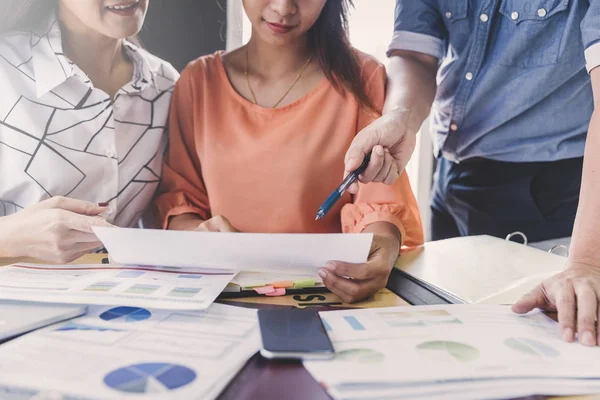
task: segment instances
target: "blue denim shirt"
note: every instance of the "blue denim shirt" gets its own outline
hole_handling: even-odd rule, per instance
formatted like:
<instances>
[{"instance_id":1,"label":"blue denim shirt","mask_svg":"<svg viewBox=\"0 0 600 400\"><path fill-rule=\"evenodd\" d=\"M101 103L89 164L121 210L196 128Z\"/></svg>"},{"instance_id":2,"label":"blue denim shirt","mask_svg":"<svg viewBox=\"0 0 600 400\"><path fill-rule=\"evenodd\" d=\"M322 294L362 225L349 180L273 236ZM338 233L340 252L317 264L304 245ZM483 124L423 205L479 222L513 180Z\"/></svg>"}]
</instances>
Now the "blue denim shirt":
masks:
<instances>
[{"instance_id":1,"label":"blue denim shirt","mask_svg":"<svg viewBox=\"0 0 600 400\"><path fill-rule=\"evenodd\" d=\"M593 109L593 97L584 52L588 58L588 69L597 66L589 64L600 57L600 0L397 0L394 38L390 49L411 50L431 55L441 59L437 79L438 87L431 120L435 154L457 162L477 157L509 162L552 161L582 156L589 122Z\"/></svg>"}]
</instances>

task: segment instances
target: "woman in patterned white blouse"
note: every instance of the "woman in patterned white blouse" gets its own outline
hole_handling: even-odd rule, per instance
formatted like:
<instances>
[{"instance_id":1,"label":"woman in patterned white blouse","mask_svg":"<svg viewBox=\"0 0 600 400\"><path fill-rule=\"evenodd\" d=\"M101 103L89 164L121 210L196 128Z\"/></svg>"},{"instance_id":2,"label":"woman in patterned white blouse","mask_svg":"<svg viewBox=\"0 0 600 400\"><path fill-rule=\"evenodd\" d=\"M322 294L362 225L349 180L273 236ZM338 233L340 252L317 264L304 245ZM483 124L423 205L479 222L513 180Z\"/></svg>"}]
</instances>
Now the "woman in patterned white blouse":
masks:
<instances>
[{"instance_id":1,"label":"woman in patterned white blouse","mask_svg":"<svg viewBox=\"0 0 600 400\"><path fill-rule=\"evenodd\" d=\"M151 55L127 39L136 35L142 27L149 0L11 0L5 3L4 20L0 9L0 150L0 257L29 256L55 262L70 261L101 245L91 231L92 226L134 226L152 198L158 182L166 140L165 128L173 87L178 75L171 65Z\"/></svg>"}]
</instances>

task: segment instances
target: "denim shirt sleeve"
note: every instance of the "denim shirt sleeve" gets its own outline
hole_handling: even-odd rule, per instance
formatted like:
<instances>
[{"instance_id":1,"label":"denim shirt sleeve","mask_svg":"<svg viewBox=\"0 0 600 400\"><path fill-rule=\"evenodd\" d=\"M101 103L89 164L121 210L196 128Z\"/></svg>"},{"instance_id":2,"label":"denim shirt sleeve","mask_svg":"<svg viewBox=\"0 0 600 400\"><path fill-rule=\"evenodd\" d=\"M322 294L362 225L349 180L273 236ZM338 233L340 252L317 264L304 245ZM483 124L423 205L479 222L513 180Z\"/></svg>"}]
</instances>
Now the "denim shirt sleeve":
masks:
<instances>
[{"instance_id":1,"label":"denim shirt sleeve","mask_svg":"<svg viewBox=\"0 0 600 400\"><path fill-rule=\"evenodd\" d=\"M446 42L448 34L445 28L442 17L436 0L396 0L394 32L393 38L388 50L388 55L394 50L408 50L423 53L442 59L445 53Z\"/></svg>"},{"instance_id":2,"label":"denim shirt sleeve","mask_svg":"<svg viewBox=\"0 0 600 400\"><path fill-rule=\"evenodd\" d=\"M585 49L586 67L589 72L600 65L600 0L590 0L590 5L586 14L581 23L582 40Z\"/></svg>"}]
</instances>

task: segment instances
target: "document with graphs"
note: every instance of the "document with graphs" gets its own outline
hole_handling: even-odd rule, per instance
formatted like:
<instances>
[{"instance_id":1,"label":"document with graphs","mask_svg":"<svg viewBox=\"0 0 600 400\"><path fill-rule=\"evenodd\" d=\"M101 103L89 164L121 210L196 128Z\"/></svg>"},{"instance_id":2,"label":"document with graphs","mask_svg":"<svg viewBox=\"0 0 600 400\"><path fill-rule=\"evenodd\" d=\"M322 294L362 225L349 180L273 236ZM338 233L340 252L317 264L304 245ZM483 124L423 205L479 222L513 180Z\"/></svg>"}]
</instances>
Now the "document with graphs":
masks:
<instances>
[{"instance_id":1,"label":"document with graphs","mask_svg":"<svg viewBox=\"0 0 600 400\"><path fill-rule=\"evenodd\" d=\"M82 265L47 265L22 263L0 268L0 299L57 303L107 305L120 305L124 304L142 307L177 310L199 310L208 308L234 277L236 272L169 267L125 266L114 264Z\"/></svg>"},{"instance_id":2,"label":"document with graphs","mask_svg":"<svg viewBox=\"0 0 600 400\"><path fill-rule=\"evenodd\" d=\"M170 311L128 306L106 307L91 306L86 316L31 333L0 346L0 399L101 399L105 400L120 399L169 400L214 399L257 351L260 344L256 310L213 304L209 309L201 311Z\"/></svg>"},{"instance_id":3,"label":"document with graphs","mask_svg":"<svg viewBox=\"0 0 600 400\"><path fill-rule=\"evenodd\" d=\"M600 348L562 342L557 323L539 311L522 316L511 312L510 307L487 305L451 305L447 306L401 307L320 312L323 323L337 353L333 360L304 362L305 366L335 399L375 399L384 398L471 399L513 398L536 394L555 395L593 393L600 393Z\"/></svg>"}]
</instances>

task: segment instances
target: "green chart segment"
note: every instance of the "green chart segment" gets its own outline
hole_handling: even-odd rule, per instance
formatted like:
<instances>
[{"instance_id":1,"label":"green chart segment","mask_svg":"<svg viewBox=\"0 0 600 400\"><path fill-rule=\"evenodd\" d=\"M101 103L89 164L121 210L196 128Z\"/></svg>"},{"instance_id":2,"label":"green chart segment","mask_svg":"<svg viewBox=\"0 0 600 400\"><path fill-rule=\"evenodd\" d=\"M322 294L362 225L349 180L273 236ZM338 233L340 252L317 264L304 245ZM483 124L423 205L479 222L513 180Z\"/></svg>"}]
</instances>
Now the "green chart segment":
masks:
<instances>
[{"instance_id":1,"label":"green chart segment","mask_svg":"<svg viewBox=\"0 0 600 400\"><path fill-rule=\"evenodd\" d=\"M476 348L470 345L458 342L450 341L431 341L419 344L417 347L418 352L430 358L438 360L465 362L471 362L480 358L480 351Z\"/></svg>"}]
</instances>

